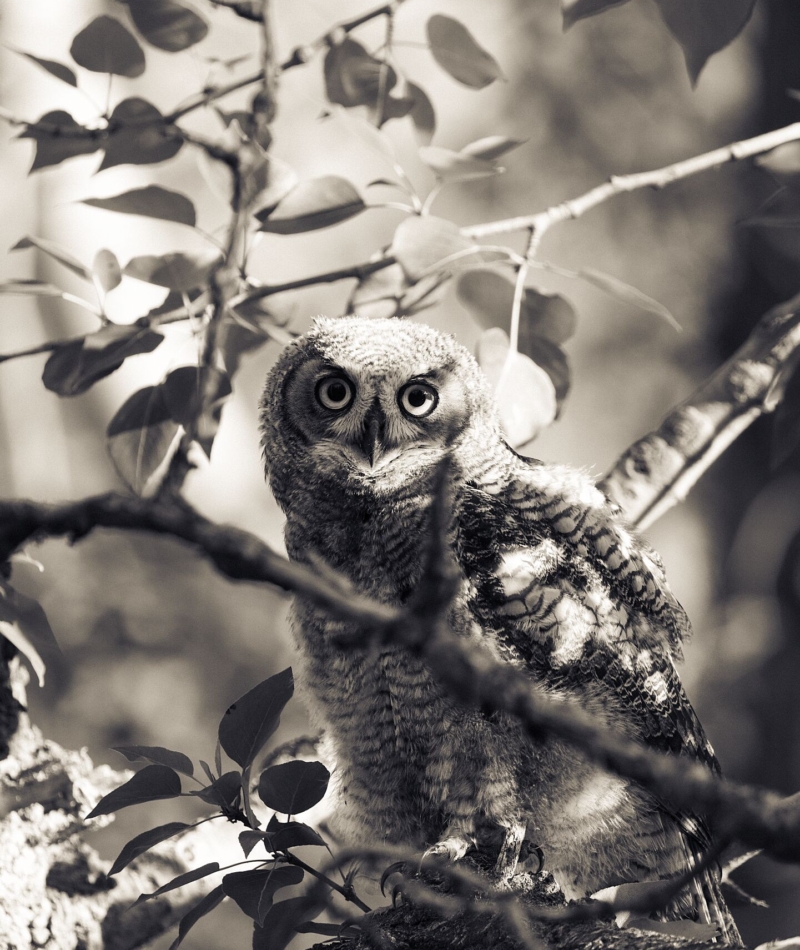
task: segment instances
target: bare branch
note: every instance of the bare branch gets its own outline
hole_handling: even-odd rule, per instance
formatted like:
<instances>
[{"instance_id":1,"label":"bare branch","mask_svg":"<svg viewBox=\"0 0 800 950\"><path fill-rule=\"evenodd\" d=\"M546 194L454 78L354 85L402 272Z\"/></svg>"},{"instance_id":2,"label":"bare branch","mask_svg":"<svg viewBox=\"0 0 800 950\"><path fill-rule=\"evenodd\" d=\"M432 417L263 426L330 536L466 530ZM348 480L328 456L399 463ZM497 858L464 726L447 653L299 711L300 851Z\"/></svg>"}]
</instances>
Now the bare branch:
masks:
<instances>
[{"instance_id":1,"label":"bare branch","mask_svg":"<svg viewBox=\"0 0 800 950\"><path fill-rule=\"evenodd\" d=\"M729 445L758 417L773 410L779 400L778 392L788 372L796 361L800 344L800 299L799 295L765 314L740 349L688 399L671 411L659 428L640 439L627 449L598 486L621 508L630 522L642 529L650 525L674 505L683 500L700 477Z\"/></svg>"}]
</instances>

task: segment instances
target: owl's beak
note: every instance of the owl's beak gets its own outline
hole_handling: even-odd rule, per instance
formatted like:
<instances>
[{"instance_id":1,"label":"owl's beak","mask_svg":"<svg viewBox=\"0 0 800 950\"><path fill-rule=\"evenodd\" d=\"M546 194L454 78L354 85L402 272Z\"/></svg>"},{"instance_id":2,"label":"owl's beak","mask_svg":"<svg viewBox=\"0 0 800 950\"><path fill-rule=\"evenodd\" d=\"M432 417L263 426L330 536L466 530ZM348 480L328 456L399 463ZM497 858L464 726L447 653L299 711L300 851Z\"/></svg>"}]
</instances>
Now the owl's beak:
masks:
<instances>
[{"instance_id":1,"label":"owl's beak","mask_svg":"<svg viewBox=\"0 0 800 950\"><path fill-rule=\"evenodd\" d=\"M383 453L385 447L383 442L385 434L386 421L384 413L377 402L369 410L364 422L364 428L358 446L368 461L371 467L374 467L375 463Z\"/></svg>"}]
</instances>

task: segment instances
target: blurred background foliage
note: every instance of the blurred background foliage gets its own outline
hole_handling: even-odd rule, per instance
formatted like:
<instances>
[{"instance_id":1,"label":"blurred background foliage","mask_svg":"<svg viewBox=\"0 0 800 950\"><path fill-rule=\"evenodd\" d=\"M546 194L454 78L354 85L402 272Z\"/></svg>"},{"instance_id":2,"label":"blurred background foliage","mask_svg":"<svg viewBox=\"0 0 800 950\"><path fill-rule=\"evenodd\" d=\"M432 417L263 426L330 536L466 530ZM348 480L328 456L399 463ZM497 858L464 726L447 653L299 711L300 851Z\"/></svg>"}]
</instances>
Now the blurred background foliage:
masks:
<instances>
[{"instance_id":1,"label":"blurred background foliage","mask_svg":"<svg viewBox=\"0 0 800 950\"><path fill-rule=\"evenodd\" d=\"M433 211L464 225L540 210L614 175L656 167L798 119L799 106L785 92L800 87L800 9L794 0L761 0L745 33L710 61L692 92L681 54L648 0L625 4L562 32L557 0L407 0L394 30L398 61L434 102L438 123L434 144L452 148L497 133L526 141L504 160L505 175L445 187ZM575 282L536 272L536 286L565 294L579 310L579 330L567 345L575 381L561 419L523 451L603 473L630 442L651 428L738 346L768 306L797 292L798 231L739 226L774 188L763 170L730 166L657 192L617 197L585 217L549 232L541 255L566 268L592 267L618 276L665 304L682 324L683 332ZM121 743L158 744L210 758L218 719L230 700L291 661L285 598L262 587L228 583L174 541L119 532L98 532L74 547L50 540L33 552L46 569L17 565L14 583L43 604L63 651L41 690L31 685L31 714L47 735L69 747L87 746L95 760L123 764L108 748ZM791 793L800 789L800 540L800 459L796 454L775 470L770 466L772 421L764 418L742 437L690 495L648 532L695 627L682 677L729 776ZM154 183L192 195L204 230L222 235L228 214L211 169L190 148L162 167L120 166L93 175L99 158L87 155L27 177L32 146L4 134L0 147L3 182L0 246L9 248L27 233L57 241L86 261L107 246L123 261L134 255L206 248L203 238L178 225L112 214L76 202ZM191 332L179 324L155 354L134 358L82 396L60 399L40 384L43 355L0 365L0 494L56 501L121 487L105 451L105 426L126 396L197 356ZM255 413L261 384L280 347L272 343L244 361L209 462L188 476L187 497L211 518L243 526L280 549L282 518L263 481ZM98 115L96 105L12 52L11 47L64 61L73 35L98 12L122 17L121 5L85 0L5 3L0 16L0 93L4 109L28 121L53 108L68 108L80 122ZM386 160L348 119L326 112L320 58L283 76L272 152L305 177L340 173L360 186L387 174ZM110 101L141 94L168 112L209 80L222 82L256 68L257 27L203 4L212 26L208 39L177 57L147 47L148 72L136 81L114 78ZM323 231L291 236L262 234L250 260L253 276L271 283L360 262L390 240L401 214L387 208ZM422 49L425 20L435 11L458 16L501 64L508 80L477 92L458 85ZM772 907L736 909L748 943L800 933L800 869L756 858L738 878ZM0 351L7 352L93 329L95 321L66 302L4 297ZM280 57L366 7L363 0L279 0L275 23ZM302 331L313 315L342 313L353 285L350 281L271 299L294 330ZM249 922L236 911L212 916L191 938L196 947L248 945ZM408 119L386 127L401 163L423 194L433 185ZM114 320L129 322L159 303L166 292L127 277L112 297ZM473 344L480 330L451 290L440 305L418 317ZM0 258L0 276L51 278L55 265L30 250ZM109 857L145 824L138 810L122 812L101 843ZM307 731L302 704L295 700L284 715L281 737ZM106 102L106 77L92 74L80 79L96 102ZM218 135L219 120L195 113L185 126ZM381 26L372 23L356 34L370 49L384 42ZM177 817L169 803L149 813L150 825ZM226 98L225 109L246 107L248 91ZM216 61L251 54L233 73Z\"/></svg>"}]
</instances>

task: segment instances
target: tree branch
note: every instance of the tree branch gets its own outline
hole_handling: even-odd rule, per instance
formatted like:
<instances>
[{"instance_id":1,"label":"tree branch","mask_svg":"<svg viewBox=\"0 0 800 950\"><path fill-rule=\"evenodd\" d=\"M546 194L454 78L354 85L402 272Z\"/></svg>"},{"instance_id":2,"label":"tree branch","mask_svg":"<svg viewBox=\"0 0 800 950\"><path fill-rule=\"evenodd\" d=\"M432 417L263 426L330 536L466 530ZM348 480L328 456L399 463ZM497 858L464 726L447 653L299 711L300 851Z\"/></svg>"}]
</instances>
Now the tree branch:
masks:
<instances>
[{"instance_id":1,"label":"tree branch","mask_svg":"<svg viewBox=\"0 0 800 950\"><path fill-rule=\"evenodd\" d=\"M671 411L659 428L640 439L625 451L612 469L598 484L610 499L620 506L630 522L641 529L646 528L685 497L700 477L738 436L762 414L773 411L780 399L782 389L797 360L800 346L800 299L799 295L772 309L758 323L748 339L691 397Z\"/></svg>"}]
</instances>

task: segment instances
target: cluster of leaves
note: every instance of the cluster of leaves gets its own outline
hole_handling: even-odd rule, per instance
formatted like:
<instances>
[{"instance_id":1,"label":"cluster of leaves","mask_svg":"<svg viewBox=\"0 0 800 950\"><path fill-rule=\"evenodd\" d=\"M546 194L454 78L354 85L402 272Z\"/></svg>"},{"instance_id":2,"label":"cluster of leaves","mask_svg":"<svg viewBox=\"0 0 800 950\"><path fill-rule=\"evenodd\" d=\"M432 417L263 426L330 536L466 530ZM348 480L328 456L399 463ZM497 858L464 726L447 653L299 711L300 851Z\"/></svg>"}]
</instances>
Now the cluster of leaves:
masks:
<instances>
[{"instance_id":1,"label":"cluster of leaves","mask_svg":"<svg viewBox=\"0 0 800 950\"><path fill-rule=\"evenodd\" d=\"M702 4L694 0L656 0L656 4L662 18L670 32L681 45L690 77L694 85L709 57L723 48L739 35L751 18L755 5L755 0L703 0ZM629 0L562 0L562 9L565 29L580 20L629 2Z\"/></svg>"},{"instance_id":2,"label":"cluster of leaves","mask_svg":"<svg viewBox=\"0 0 800 950\"><path fill-rule=\"evenodd\" d=\"M314 932L329 935L340 928L312 922L325 906L324 897L329 885L344 893L345 889L318 872L312 872L323 887L273 903L278 891L300 884L311 869L292 852L296 847L328 847L322 837L308 825L293 818L320 803L326 792L330 775L323 763L296 759L263 768L257 783L257 793L264 805L275 813L263 829L254 814L251 799L251 774L266 745L278 727L282 711L294 692L290 667L254 687L228 708L220 723L214 767L203 761L199 762L209 784L196 779L193 761L185 754L160 747L132 746L115 748L130 761L144 760L150 763L135 773L131 779L102 798L87 816L87 820L138 804L184 796L196 797L215 808L215 815L245 826L238 839L245 859L223 868L215 861L181 874L150 893L142 894L133 906L223 871L222 880L188 911L179 924L179 933L170 950L177 948L193 925L229 897L254 921L253 950L281 950L298 932ZM145 831L125 844L108 873L117 874L151 848L204 822L207 818L195 823L171 822ZM190 778L201 787L182 792L180 774ZM240 768L223 771L222 751ZM255 851L263 849L263 857L252 857ZM286 815L286 821L278 820L277 814Z\"/></svg>"}]
</instances>

